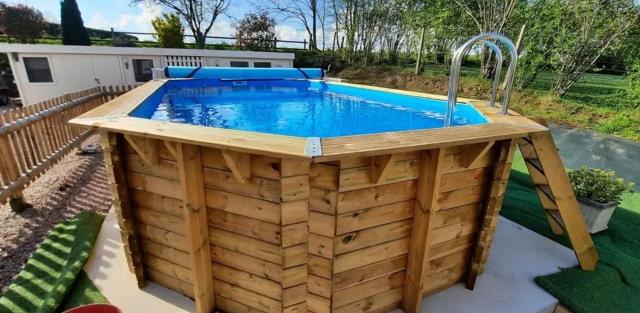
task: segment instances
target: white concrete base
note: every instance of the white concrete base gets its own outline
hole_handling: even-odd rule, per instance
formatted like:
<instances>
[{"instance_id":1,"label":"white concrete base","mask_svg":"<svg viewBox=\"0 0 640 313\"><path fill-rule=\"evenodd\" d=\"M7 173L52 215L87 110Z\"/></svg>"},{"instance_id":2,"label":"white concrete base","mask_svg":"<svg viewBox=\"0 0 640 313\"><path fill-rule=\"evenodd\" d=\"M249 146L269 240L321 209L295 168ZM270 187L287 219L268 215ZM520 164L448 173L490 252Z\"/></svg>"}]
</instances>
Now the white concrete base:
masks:
<instances>
[{"instance_id":1,"label":"white concrete base","mask_svg":"<svg viewBox=\"0 0 640 313\"><path fill-rule=\"evenodd\" d=\"M470 312L483 313L552 313L558 302L555 298L537 286L533 280L537 276L556 272L561 268L575 266L577 262L571 250L504 218L500 218L496 233L484 274L480 276L473 291L468 290L460 284L424 299L422 312L466 313ZM188 298L154 283L149 282L142 290L138 289L133 275L128 271L118 227L113 210L111 209L103 225L92 255L85 266L85 270L96 286L112 304L116 305L124 312L192 312L194 308L193 301ZM403 312L397 309L394 313Z\"/></svg>"},{"instance_id":2,"label":"white concrete base","mask_svg":"<svg viewBox=\"0 0 640 313\"><path fill-rule=\"evenodd\" d=\"M134 275L129 272L123 248L119 229L113 208L112 208L103 222L99 236L95 244L92 254L85 265L84 269L94 284L107 299L112 304L116 306L124 313L157 312L168 312L185 313L194 311L194 302L189 298L155 283L149 281L143 289L139 289Z\"/></svg>"}]
</instances>

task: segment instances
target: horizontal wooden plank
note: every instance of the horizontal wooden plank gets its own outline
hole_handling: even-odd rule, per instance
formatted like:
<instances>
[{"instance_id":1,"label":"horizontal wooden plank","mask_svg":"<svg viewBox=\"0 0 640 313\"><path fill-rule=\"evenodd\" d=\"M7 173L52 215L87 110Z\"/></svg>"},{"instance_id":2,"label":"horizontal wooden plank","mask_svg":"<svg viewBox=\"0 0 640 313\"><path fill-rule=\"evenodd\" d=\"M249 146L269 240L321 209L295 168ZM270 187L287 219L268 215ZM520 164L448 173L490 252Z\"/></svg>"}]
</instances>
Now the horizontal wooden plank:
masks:
<instances>
[{"instance_id":1,"label":"horizontal wooden plank","mask_svg":"<svg viewBox=\"0 0 640 313\"><path fill-rule=\"evenodd\" d=\"M136 223L136 230L139 236L153 241L157 243L171 247L182 251L187 252L188 250L187 240L185 236L180 234L165 230L145 224L141 223Z\"/></svg>"},{"instance_id":2,"label":"horizontal wooden plank","mask_svg":"<svg viewBox=\"0 0 640 313\"><path fill-rule=\"evenodd\" d=\"M483 211L483 203L474 203L439 211L437 211L435 219L433 223L433 228L437 228L457 223L464 221L481 218Z\"/></svg>"},{"instance_id":3,"label":"horizontal wooden plank","mask_svg":"<svg viewBox=\"0 0 640 313\"><path fill-rule=\"evenodd\" d=\"M307 158L282 158L280 161L280 171L281 177L285 177L302 175L306 175L310 173L310 168L311 160Z\"/></svg>"},{"instance_id":4,"label":"horizontal wooden plank","mask_svg":"<svg viewBox=\"0 0 640 313\"><path fill-rule=\"evenodd\" d=\"M463 250L440 258L429 261L427 273L434 273L450 269L455 267L462 263L468 264L471 259L472 248L468 248Z\"/></svg>"},{"instance_id":5,"label":"horizontal wooden plank","mask_svg":"<svg viewBox=\"0 0 640 313\"><path fill-rule=\"evenodd\" d=\"M282 193L281 196L281 201L292 201L304 199L308 199L309 195L309 188L310 188L308 175L300 175L298 176L283 177L280 181L281 185L280 189Z\"/></svg>"},{"instance_id":6,"label":"horizontal wooden plank","mask_svg":"<svg viewBox=\"0 0 640 313\"><path fill-rule=\"evenodd\" d=\"M237 252L258 258L267 261L278 264L282 264L282 256L280 246L249 237L215 228L209 228L210 244L221 247Z\"/></svg>"},{"instance_id":7,"label":"horizontal wooden plank","mask_svg":"<svg viewBox=\"0 0 640 313\"><path fill-rule=\"evenodd\" d=\"M301 265L285 269L282 272L282 281L281 283L283 288L286 288L298 285L303 284L307 281L308 269L307 264L303 264Z\"/></svg>"},{"instance_id":8,"label":"horizontal wooden plank","mask_svg":"<svg viewBox=\"0 0 640 313\"><path fill-rule=\"evenodd\" d=\"M329 214L335 214L337 205L338 193L337 191L334 191L316 188L310 188L309 210Z\"/></svg>"},{"instance_id":9,"label":"horizontal wooden plank","mask_svg":"<svg viewBox=\"0 0 640 313\"><path fill-rule=\"evenodd\" d=\"M409 244L409 237L378 245L344 254L336 256L334 259L333 273L335 274L360 267L375 263L386 259L391 258L405 254L408 252Z\"/></svg>"},{"instance_id":10,"label":"horizontal wooden plank","mask_svg":"<svg viewBox=\"0 0 640 313\"><path fill-rule=\"evenodd\" d=\"M262 313L264 312L251 307L237 302L223 297L218 295L215 298L216 309L217 308L225 312L232 313L240 312L245 313Z\"/></svg>"},{"instance_id":11,"label":"horizontal wooden plank","mask_svg":"<svg viewBox=\"0 0 640 313\"><path fill-rule=\"evenodd\" d=\"M418 175L419 160L409 160L407 161L398 161L391 165L386 174L381 180L379 184L372 182L370 178L370 167L363 167L341 170L339 174L339 191L346 191L365 188L377 185L393 183L416 179Z\"/></svg>"},{"instance_id":12,"label":"horizontal wooden plank","mask_svg":"<svg viewBox=\"0 0 640 313\"><path fill-rule=\"evenodd\" d=\"M337 234L343 234L383 224L410 218L413 217L414 204L414 200L409 200L367 209L347 213L338 215L336 219L336 230Z\"/></svg>"},{"instance_id":13,"label":"horizontal wooden plank","mask_svg":"<svg viewBox=\"0 0 640 313\"><path fill-rule=\"evenodd\" d=\"M179 175L177 163L176 161L171 161L164 159L160 159L159 164L155 165L150 164L144 161L139 155L135 154L126 154L126 164L127 170L140 173L164 178L174 180L179 180Z\"/></svg>"},{"instance_id":14,"label":"horizontal wooden plank","mask_svg":"<svg viewBox=\"0 0 640 313\"><path fill-rule=\"evenodd\" d=\"M176 217L183 218L184 216L184 208L182 200L168 197L140 190L130 189L129 194L131 200L134 207L147 207L156 211L159 211Z\"/></svg>"},{"instance_id":15,"label":"horizontal wooden plank","mask_svg":"<svg viewBox=\"0 0 640 313\"><path fill-rule=\"evenodd\" d=\"M318 163L313 163L310 167L310 188L317 188L326 190L337 191L338 189L339 168L336 164Z\"/></svg>"},{"instance_id":16,"label":"horizontal wooden plank","mask_svg":"<svg viewBox=\"0 0 640 313\"><path fill-rule=\"evenodd\" d=\"M281 225L288 225L308 221L309 215L309 204L308 199L302 199L304 200L289 201L281 203Z\"/></svg>"},{"instance_id":17,"label":"horizontal wooden plank","mask_svg":"<svg viewBox=\"0 0 640 313\"><path fill-rule=\"evenodd\" d=\"M182 198L180 182L160 177L143 174L135 172L127 172L127 185L132 189L149 192L176 199L180 199Z\"/></svg>"},{"instance_id":18,"label":"horizontal wooden plank","mask_svg":"<svg viewBox=\"0 0 640 313\"><path fill-rule=\"evenodd\" d=\"M357 313L380 312L387 312L398 306L402 298L402 288L395 288L366 298L361 300L339 308L333 310L334 313Z\"/></svg>"},{"instance_id":19,"label":"horizontal wooden plank","mask_svg":"<svg viewBox=\"0 0 640 313\"><path fill-rule=\"evenodd\" d=\"M149 254L143 253L142 257L144 265L145 266L170 276L184 282L191 284L193 283L191 270L187 268L165 260L156 257Z\"/></svg>"},{"instance_id":20,"label":"horizontal wooden plank","mask_svg":"<svg viewBox=\"0 0 640 313\"><path fill-rule=\"evenodd\" d=\"M194 298L194 289L192 284L184 282L171 276L155 270L150 268L145 268L145 277L152 281L157 283L167 288L178 292L179 293L191 298Z\"/></svg>"},{"instance_id":21,"label":"horizontal wooden plank","mask_svg":"<svg viewBox=\"0 0 640 313\"><path fill-rule=\"evenodd\" d=\"M145 253L158 258L163 259L181 266L187 268L191 268L190 257L188 253L150 240L141 238L139 241L140 243L141 250Z\"/></svg>"},{"instance_id":22,"label":"horizontal wooden plank","mask_svg":"<svg viewBox=\"0 0 640 313\"><path fill-rule=\"evenodd\" d=\"M204 180L206 187L231 193L240 194L279 203L281 200L280 194L281 190L280 181L276 180L258 177L254 177L247 183L238 182L234 177L232 173L215 169L208 168L204 168Z\"/></svg>"},{"instance_id":23,"label":"horizontal wooden plank","mask_svg":"<svg viewBox=\"0 0 640 313\"><path fill-rule=\"evenodd\" d=\"M280 284L276 282L239 270L217 263L213 263L213 275L216 280L220 280L256 293L278 300L282 300L282 289Z\"/></svg>"},{"instance_id":24,"label":"horizontal wooden plank","mask_svg":"<svg viewBox=\"0 0 640 313\"><path fill-rule=\"evenodd\" d=\"M308 222L309 232L316 234L325 236L329 237L333 237L335 234L336 221L336 217L333 215L315 212L311 211L313 212L309 212L309 220Z\"/></svg>"},{"instance_id":25,"label":"horizontal wooden plank","mask_svg":"<svg viewBox=\"0 0 640 313\"><path fill-rule=\"evenodd\" d=\"M334 292L332 304L332 308L338 308L346 305L381 293L390 290L402 287L405 275L404 272L397 272L384 276L338 291Z\"/></svg>"},{"instance_id":26,"label":"horizontal wooden plank","mask_svg":"<svg viewBox=\"0 0 640 313\"><path fill-rule=\"evenodd\" d=\"M466 263L464 263L454 267L446 270L431 274L427 275L423 280L423 295L426 296L430 295L454 285L463 280L465 276L468 271L468 267Z\"/></svg>"},{"instance_id":27,"label":"horizontal wooden plank","mask_svg":"<svg viewBox=\"0 0 640 313\"><path fill-rule=\"evenodd\" d=\"M275 179L280 179L280 159L275 157L270 157L257 154L251 154L251 175L254 176ZM211 148L202 148L202 161L204 166L211 168L230 172L230 170L222 155L222 150Z\"/></svg>"},{"instance_id":28,"label":"horizontal wooden plank","mask_svg":"<svg viewBox=\"0 0 640 313\"><path fill-rule=\"evenodd\" d=\"M382 225L340 235L334 239L334 250L336 255L345 253L383 243L411 236L412 219L406 219L404 220Z\"/></svg>"},{"instance_id":29,"label":"horizontal wooden plank","mask_svg":"<svg viewBox=\"0 0 640 313\"><path fill-rule=\"evenodd\" d=\"M180 218L157 211L153 210L143 207L137 207L133 209L136 220L149 225L166 230L168 230L180 234L185 234L185 223L183 218Z\"/></svg>"},{"instance_id":30,"label":"horizontal wooden plank","mask_svg":"<svg viewBox=\"0 0 640 313\"><path fill-rule=\"evenodd\" d=\"M339 160L340 169L346 169L360 167L365 167L370 166L371 162L371 157L356 157L352 158L345 158ZM410 152L399 153L395 155L396 161L419 160L419 151L408 151Z\"/></svg>"},{"instance_id":31,"label":"horizontal wooden plank","mask_svg":"<svg viewBox=\"0 0 640 313\"><path fill-rule=\"evenodd\" d=\"M308 312L315 313L331 313L331 300L314 294L309 293L307 296L307 308Z\"/></svg>"},{"instance_id":32,"label":"horizontal wooden plank","mask_svg":"<svg viewBox=\"0 0 640 313\"><path fill-rule=\"evenodd\" d=\"M237 252L218 246L211 246L212 261L256 275L276 282L282 282L284 278L281 265L263 260L249 255Z\"/></svg>"},{"instance_id":33,"label":"horizontal wooden plank","mask_svg":"<svg viewBox=\"0 0 640 313\"><path fill-rule=\"evenodd\" d=\"M312 255L308 255L308 268L309 274L311 274L330 279L332 278L332 273L333 263L332 259L328 259L323 257Z\"/></svg>"},{"instance_id":34,"label":"horizontal wooden plank","mask_svg":"<svg viewBox=\"0 0 640 313\"><path fill-rule=\"evenodd\" d=\"M438 209L441 210L460 206L473 203L482 202L486 196L488 188L488 184L484 184L486 185L482 185L441 193L439 194L438 199Z\"/></svg>"},{"instance_id":35,"label":"horizontal wooden plank","mask_svg":"<svg viewBox=\"0 0 640 313\"><path fill-rule=\"evenodd\" d=\"M332 290L332 281L329 279L314 275L309 275L308 278L307 285L309 293L321 296L327 298L331 298Z\"/></svg>"},{"instance_id":36,"label":"horizontal wooden plank","mask_svg":"<svg viewBox=\"0 0 640 313\"><path fill-rule=\"evenodd\" d=\"M334 242L332 237L328 237L315 234L311 233L309 236L309 253L313 255L319 256L330 259L333 257Z\"/></svg>"},{"instance_id":37,"label":"horizontal wooden plank","mask_svg":"<svg viewBox=\"0 0 640 313\"><path fill-rule=\"evenodd\" d=\"M429 260L433 260L439 258L461 251L466 249L474 245L477 240L477 234L472 234L465 236L461 237L438 244L432 245L429 248Z\"/></svg>"},{"instance_id":38,"label":"horizontal wooden plank","mask_svg":"<svg viewBox=\"0 0 640 313\"><path fill-rule=\"evenodd\" d=\"M305 302L303 302L290 306L283 308L283 313L307 313L307 306L306 299L305 297Z\"/></svg>"},{"instance_id":39,"label":"horizontal wooden plank","mask_svg":"<svg viewBox=\"0 0 640 313\"><path fill-rule=\"evenodd\" d=\"M287 247L304 243L308 242L309 230L308 225L306 222L304 222L282 226L281 231L281 243L282 247Z\"/></svg>"},{"instance_id":40,"label":"horizontal wooden plank","mask_svg":"<svg viewBox=\"0 0 640 313\"><path fill-rule=\"evenodd\" d=\"M300 244L284 248L282 248L282 266L285 268L289 268L298 266L304 264L308 263L308 257L309 245L306 243Z\"/></svg>"},{"instance_id":41,"label":"horizontal wooden plank","mask_svg":"<svg viewBox=\"0 0 640 313\"><path fill-rule=\"evenodd\" d=\"M439 228L433 230L433 234L431 238L431 244L436 245L442 243L472 234L478 232L481 224L481 221L477 219L471 219L473 220L464 221L459 223L453 224Z\"/></svg>"},{"instance_id":42,"label":"horizontal wooden plank","mask_svg":"<svg viewBox=\"0 0 640 313\"><path fill-rule=\"evenodd\" d=\"M337 291L381 276L396 272L402 271L405 269L407 258L405 254L401 256L388 259L362 267L333 275L333 290Z\"/></svg>"},{"instance_id":43,"label":"horizontal wooden plank","mask_svg":"<svg viewBox=\"0 0 640 313\"><path fill-rule=\"evenodd\" d=\"M473 169L477 168L490 167L495 162L496 154L496 149L491 149L473 164L469 167L466 167L464 163L465 163L466 155L471 145L459 145L457 146L447 148L443 163L443 168L442 170L444 174L451 173Z\"/></svg>"},{"instance_id":44,"label":"horizontal wooden plank","mask_svg":"<svg viewBox=\"0 0 640 313\"><path fill-rule=\"evenodd\" d=\"M233 213L215 209L208 209L208 214L207 216L209 225L220 229L250 237L260 240L275 244L280 244L281 238L281 230L279 225L270 223Z\"/></svg>"},{"instance_id":45,"label":"horizontal wooden plank","mask_svg":"<svg viewBox=\"0 0 640 313\"><path fill-rule=\"evenodd\" d=\"M445 174L442 175L440 187L440 192L446 192L455 190L462 189L474 186L486 184L491 178L491 167L482 167L480 168L472 169L464 171L457 172Z\"/></svg>"},{"instance_id":46,"label":"horizontal wooden plank","mask_svg":"<svg viewBox=\"0 0 640 313\"><path fill-rule=\"evenodd\" d=\"M215 295L223 297L259 310L263 312L274 313L281 313L282 309L282 303L279 301L245 289L241 287L218 280L214 280Z\"/></svg>"},{"instance_id":47,"label":"horizontal wooden plank","mask_svg":"<svg viewBox=\"0 0 640 313\"><path fill-rule=\"evenodd\" d=\"M299 285L283 289L282 292L282 306L289 307L302 302L306 301L307 295L307 286L308 285L304 284Z\"/></svg>"},{"instance_id":48,"label":"horizontal wooden plank","mask_svg":"<svg viewBox=\"0 0 640 313\"><path fill-rule=\"evenodd\" d=\"M281 221L280 206L276 203L247 196L227 192L213 189L206 189L206 199L207 207L216 209L241 215L276 224L280 224Z\"/></svg>"},{"instance_id":49,"label":"horizontal wooden plank","mask_svg":"<svg viewBox=\"0 0 640 313\"><path fill-rule=\"evenodd\" d=\"M417 181L413 180L409 181L372 187L340 193L337 199L337 212L340 214L394 203L413 199L415 197Z\"/></svg>"}]
</instances>

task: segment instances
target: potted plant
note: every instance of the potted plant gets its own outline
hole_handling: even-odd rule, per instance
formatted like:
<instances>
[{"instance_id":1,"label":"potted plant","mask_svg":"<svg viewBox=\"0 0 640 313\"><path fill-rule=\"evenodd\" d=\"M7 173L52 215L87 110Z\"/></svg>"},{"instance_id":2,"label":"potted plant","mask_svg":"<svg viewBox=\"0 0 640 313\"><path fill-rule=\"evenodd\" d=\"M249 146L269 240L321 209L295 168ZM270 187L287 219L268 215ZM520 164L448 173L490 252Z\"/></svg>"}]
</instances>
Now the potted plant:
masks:
<instances>
[{"instance_id":1,"label":"potted plant","mask_svg":"<svg viewBox=\"0 0 640 313\"><path fill-rule=\"evenodd\" d=\"M615 209L619 205L621 195L625 192L633 192L634 187L633 183L625 183L623 179L618 177L614 171L591 168L584 166L577 170L569 170L568 175L581 208L582 213L589 229L590 233L595 233L607 229L609 220L613 214Z\"/></svg>"}]
</instances>

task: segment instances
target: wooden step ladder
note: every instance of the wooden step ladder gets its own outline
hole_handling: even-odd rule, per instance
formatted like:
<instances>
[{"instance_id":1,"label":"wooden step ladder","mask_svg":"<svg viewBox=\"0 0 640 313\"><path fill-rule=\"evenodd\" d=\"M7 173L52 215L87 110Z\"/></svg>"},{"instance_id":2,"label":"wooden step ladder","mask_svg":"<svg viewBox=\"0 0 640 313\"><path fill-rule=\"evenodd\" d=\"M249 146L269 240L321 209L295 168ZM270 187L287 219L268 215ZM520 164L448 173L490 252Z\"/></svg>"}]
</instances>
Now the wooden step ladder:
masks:
<instances>
[{"instance_id":1,"label":"wooden step ladder","mask_svg":"<svg viewBox=\"0 0 640 313\"><path fill-rule=\"evenodd\" d=\"M579 263L582 269L590 271L594 270L598 261L598 256L571 185L554 141L549 131L533 133L529 136L519 139L518 146L521 152L551 227L553 233L559 235L567 233Z\"/></svg>"}]
</instances>

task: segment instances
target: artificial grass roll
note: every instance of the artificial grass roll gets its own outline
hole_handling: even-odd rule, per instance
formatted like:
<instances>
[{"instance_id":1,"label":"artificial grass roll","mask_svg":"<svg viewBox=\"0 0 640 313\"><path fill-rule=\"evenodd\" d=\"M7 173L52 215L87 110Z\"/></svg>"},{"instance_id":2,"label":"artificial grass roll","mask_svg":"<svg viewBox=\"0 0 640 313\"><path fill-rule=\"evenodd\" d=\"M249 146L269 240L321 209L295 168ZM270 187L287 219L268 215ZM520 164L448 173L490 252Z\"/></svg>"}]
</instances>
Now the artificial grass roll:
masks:
<instances>
[{"instance_id":1,"label":"artificial grass roll","mask_svg":"<svg viewBox=\"0 0 640 313\"><path fill-rule=\"evenodd\" d=\"M103 304L109 303L102 293L97 289L85 271L81 270L78 275L71 288L64 298L62 302L58 307L56 311L61 312L80 306L90 304L94 304L98 303Z\"/></svg>"},{"instance_id":2,"label":"artificial grass roll","mask_svg":"<svg viewBox=\"0 0 640 313\"><path fill-rule=\"evenodd\" d=\"M55 226L44 241L27 262L24 268L9 287L0 300L0 311L5 312L27 313L42 312L54 312L71 288L75 280L89 256L100 229L103 217L93 212L84 211L72 218Z\"/></svg>"}]
</instances>

